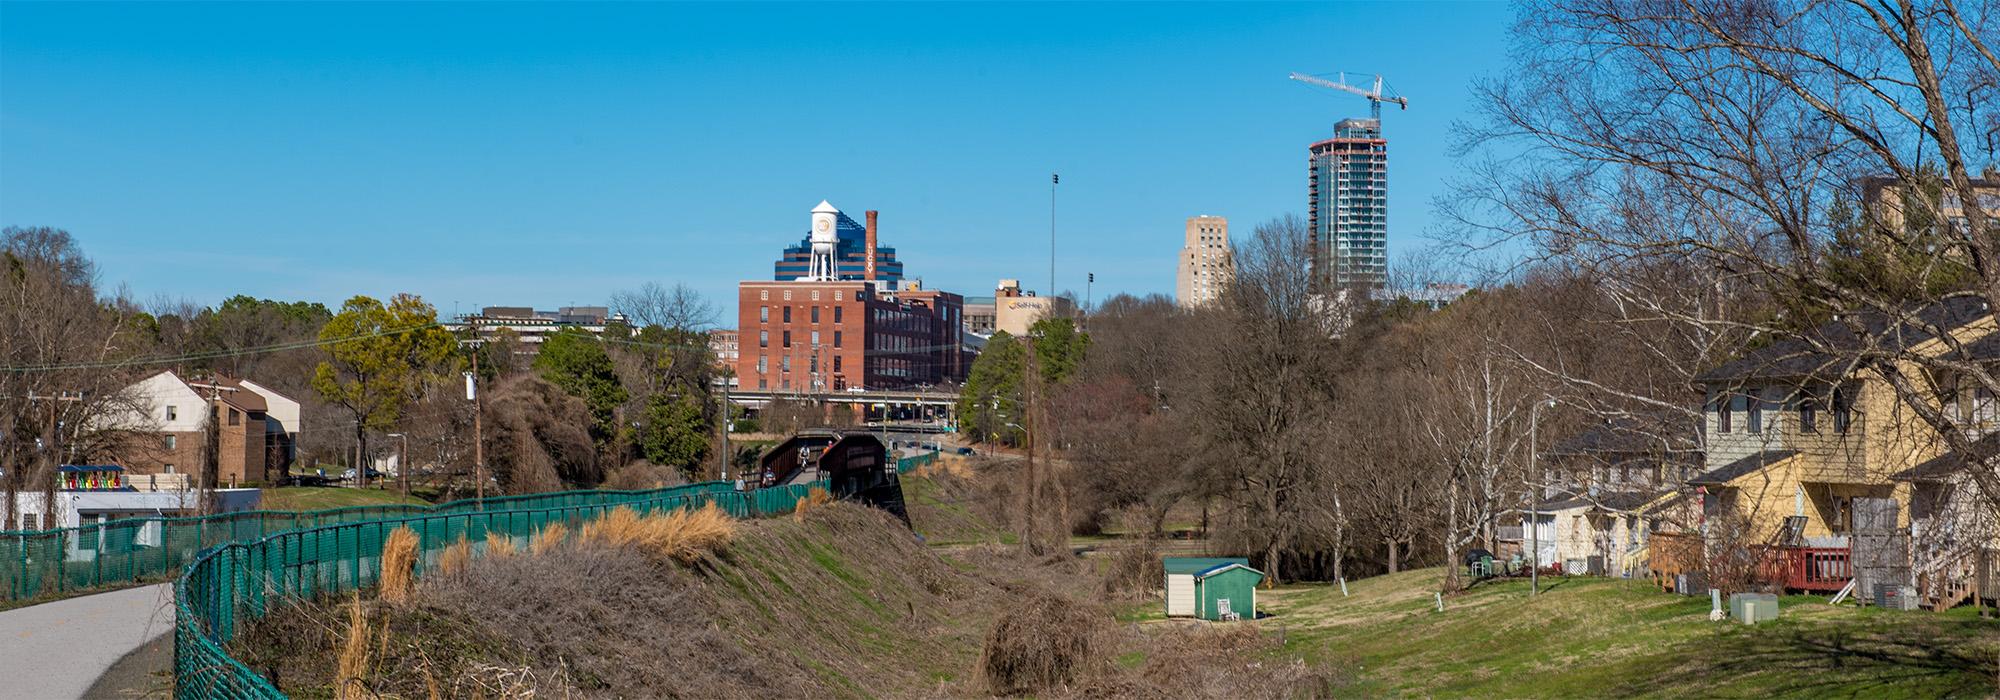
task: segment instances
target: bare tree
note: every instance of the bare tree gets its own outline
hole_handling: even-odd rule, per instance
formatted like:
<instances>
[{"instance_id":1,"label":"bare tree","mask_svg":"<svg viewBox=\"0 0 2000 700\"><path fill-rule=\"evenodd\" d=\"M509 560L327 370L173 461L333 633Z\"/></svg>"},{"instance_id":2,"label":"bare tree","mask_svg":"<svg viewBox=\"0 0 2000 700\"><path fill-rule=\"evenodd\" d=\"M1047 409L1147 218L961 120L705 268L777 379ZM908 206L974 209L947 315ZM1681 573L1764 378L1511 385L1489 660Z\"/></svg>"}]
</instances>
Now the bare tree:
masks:
<instances>
[{"instance_id":1,"label":"bare tree","mask_svg":"<svg viewBox=\"0 0 2000 700\"><path fill-rule=\"evenodd\" d=\"M683 283L676 283L671 289L656 282L647 282L635 290L622 290L611 295L610 302L615 311L628 315L639 328L656 325L672 331L691 332L705 331L715 327L720 316L717 306L693 288Z\"/></svg>"}]
</instances>

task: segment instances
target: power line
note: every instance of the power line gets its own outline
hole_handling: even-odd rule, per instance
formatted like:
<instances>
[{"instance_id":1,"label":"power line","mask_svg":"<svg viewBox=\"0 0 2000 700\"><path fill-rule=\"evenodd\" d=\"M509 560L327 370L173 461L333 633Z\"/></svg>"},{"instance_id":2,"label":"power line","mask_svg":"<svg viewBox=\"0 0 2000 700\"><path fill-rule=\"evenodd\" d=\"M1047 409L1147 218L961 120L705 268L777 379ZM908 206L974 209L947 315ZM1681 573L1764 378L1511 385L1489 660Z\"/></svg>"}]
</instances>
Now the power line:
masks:
<instances>
[{"instance_id":1,"label":"power line","mask_svg":"<svg viewBox=\"0 0 2000 700\"><path fill-rule=\"evenodd\" d=\"M385 329L365 334L327 340L297 341L272 345L238 349L217 350L183 355L93 362L0 367L0 372L21 373L85 369L109 369L134 366L169 364L196 360L270 353L298 349L329 346L352 341L405 333L442 326L435 321L426 324L396 329Z\"/></svg>"}]
</instances>

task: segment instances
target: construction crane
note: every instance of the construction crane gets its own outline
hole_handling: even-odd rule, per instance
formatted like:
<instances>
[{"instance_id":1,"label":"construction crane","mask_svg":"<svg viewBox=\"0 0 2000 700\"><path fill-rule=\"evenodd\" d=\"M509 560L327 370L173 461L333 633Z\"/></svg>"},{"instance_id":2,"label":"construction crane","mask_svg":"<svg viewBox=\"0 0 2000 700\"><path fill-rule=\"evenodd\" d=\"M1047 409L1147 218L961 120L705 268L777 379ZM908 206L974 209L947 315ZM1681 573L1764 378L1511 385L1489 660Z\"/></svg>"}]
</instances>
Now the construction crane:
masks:
<instances>
[{"instance_id":1,"label":"construction crane","mask_svg":"<svg viewBox=\"0 0 2000 700\"><path fill-rule=\"evenodd\" d=\"M1392 92L1385 94L1384 80L1381 75L1373 75L1373 90L1368 90L1347 83L1344 72L1339 73L1339 79L1335 81L1297 72L1291 72L1290 79L1314 85L1342 91L1365 97L1370 101L1371 118L1380 121L1381 102L1393 102L1406 110L1408 106L1408 99Z\"/></svg>"}]
</instances>

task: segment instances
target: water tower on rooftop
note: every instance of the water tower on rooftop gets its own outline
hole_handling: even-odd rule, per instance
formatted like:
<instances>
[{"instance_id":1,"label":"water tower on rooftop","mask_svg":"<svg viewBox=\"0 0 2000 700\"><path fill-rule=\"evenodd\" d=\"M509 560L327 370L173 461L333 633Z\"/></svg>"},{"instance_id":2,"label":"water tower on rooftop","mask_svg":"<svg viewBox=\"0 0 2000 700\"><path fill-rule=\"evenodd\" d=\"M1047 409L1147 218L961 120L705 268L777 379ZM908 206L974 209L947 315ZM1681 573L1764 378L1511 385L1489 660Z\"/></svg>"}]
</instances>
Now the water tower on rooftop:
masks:
<instances>
[{"instance_id":1,"label":"water tower on rooftop","mask_svg":"<svg viewBox=\"0 0 2000 700\"><path fill-rule=\"evenodd\" d=\"M840 211L824 199L811 213L810 245L811 249L808 273L802 280L827 281L838 279L835 257L838 238L836 229Z\"/></svg>"}]
</instances>

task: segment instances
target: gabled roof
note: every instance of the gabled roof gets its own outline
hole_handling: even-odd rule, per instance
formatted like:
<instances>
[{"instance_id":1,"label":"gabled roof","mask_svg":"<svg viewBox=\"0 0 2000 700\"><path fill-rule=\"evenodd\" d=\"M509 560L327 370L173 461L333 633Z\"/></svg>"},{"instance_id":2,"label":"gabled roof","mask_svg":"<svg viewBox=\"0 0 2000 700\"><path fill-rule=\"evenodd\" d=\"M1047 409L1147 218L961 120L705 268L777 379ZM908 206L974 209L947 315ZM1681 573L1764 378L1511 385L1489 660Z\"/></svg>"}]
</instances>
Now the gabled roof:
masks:
<instances>
[{"instance_id":1,"label":"gabled roof","mask_svg":"<svg viewBox=\"0 0 2000 700\"><path fill-rule=\"evenodd\" d=\"M1577 497L1540 505L1536 510L1543 513L1587 507L1615 511L1630 511L1650 503L1666 493L1662 491L1647 491L1643 492L1625 492L1613 493L1598 497Z\"/></svg>"},{"instance_id":2,"label":"gabled roof","mask_svg":"<svg viewBox=\"0 0 2000 700\"><path fill-rule=\"evenodd\" d=\"M1777 464L1798 454L1798 450L1781 449L1756 452L1721 467L1699 475L1689 480L1689 484L1704 485L1722 485L1771 465Z\"/></svg>"},{"instance_id":3,"label":"gabled roof","mask_svg":"<svg viewBox=\"0 0 2000 700\"><path fill-rule=\"evenodd\" d=\"M1606 454L1655 454L1665 452L1698 452L1698 425L1690 417L1675 417L1658 420L1649 420L1631 416L1617 416L1591 426L1557 441L1546 451L1548 455L1571 456Z\"/></svg>"},{"instance_id":4,"label":"gabled roof","mask_svg":"<svg viewBox=\"0 0 2000 700\"><path fill-rule=\"evenodd\" d=\"M1830 378L1843 374L1852 353L1872 348L1906 349L1936 338L1936 329L1955 330L1992 315L1983 298L1972 296L1955 296L1916 309L1906 321L1877 312L1865 312L1857 315L1864 334L1857 335L1845 320L1836 319L1822 324L1812 332L1822 347L1816 347L1798 339L1786 339L1752 351L1698 375L1694 381L1706 384L1723 383L1752 379L1781 379ZM1972 343L1967 350L2000 351L2000 343ZM1999 351L1991 358L2000 359Z\"/></svg>"},{"instance_id":5,"label":"gabled roof","mask_svg":"<svg viewBox=\"0 0 2000 700\"><path fill-rule=\"evenodd\" d=\"M1196 580L1208 578L1230 570L1239 569L1255 574L1260 581L1265 577L1264 573L1241 563L1229 563L1212 567L1193 574Z\"/></svg>"},{"instance_id":6,"label":"gabled roof","mask_svg":"<svg viewBox=\"0 0 2000 700\"><path fill-rule=\"evenodd\" d=\"M1984 436L1970 444L1967 450L1948 452L1921 463L1910 469L1894 474L1889 478L1899 481L1940 481L1963 469L1970 463L1988 460L2000 454L2000 431Z\"/></svg>"},{"instance_id":7,"label":"gabled roof","mask_svg":"<svg viewBox=\"0 0 2000 700\"><path fill-rule=\"evenodd\" d=\"M1190 557L1168 557L1163 559L1163 566L1167 574L1181 574L1194 575L1213 568L1234 564L1247 566L1248 558Z\"/></svg>"}]
</instances>

